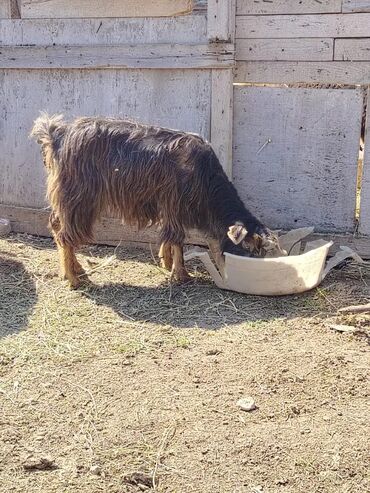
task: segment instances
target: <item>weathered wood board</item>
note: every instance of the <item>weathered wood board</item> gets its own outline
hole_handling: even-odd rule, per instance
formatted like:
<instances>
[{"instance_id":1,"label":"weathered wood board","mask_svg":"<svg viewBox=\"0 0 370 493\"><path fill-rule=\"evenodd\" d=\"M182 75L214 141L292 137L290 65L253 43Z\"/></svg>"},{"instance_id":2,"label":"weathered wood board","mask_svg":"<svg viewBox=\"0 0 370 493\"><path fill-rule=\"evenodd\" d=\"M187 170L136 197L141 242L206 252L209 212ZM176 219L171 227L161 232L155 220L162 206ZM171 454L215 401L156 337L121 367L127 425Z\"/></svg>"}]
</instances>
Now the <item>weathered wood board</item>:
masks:
<instances>
[{"instance_id":1,"label":"weathered wood board","mask_svg":"<svg viewBox=\"0 0 370 493\"><path fill-rule=\"evenodd\" d=\"M186 16L164 18L98 19L58 19L6 20L0 20L0 44L8 46L17 45L71 45L110 45L127 43L131 44L144 43L203 43L207 41L207 24L205 15L190 15Z\"/></svg>"},{"instance_id":2,"label":"weathered wood board","mask_svg":"<svg viewBox=\"0 0 370 493\"><path fill-rule=\"evenodd\" d=\"M159 236L155 228L148 228L139 232L135 228L123 225L118 220L110 218L104 218L96 225L95 232L95 242L108 245L128 244L133 246L149 248L155 253L159 240ZM25 233L42 236L50 237L51 235L48 226L49 211L37 209L9 206L5 206L0 203L0 217L9 218L13 233ZM356 237L351 234L340 235L330 234L312 234L307 240L315 240L319 238L334 242L333 246L330 250L330 254L334 254L338 250L340 246L348 246L358 253L363 259L370 259L370 237ZM187 233L185 243L192 245L197 245L206 246L205 238L198 232L193 230Z\"/></svg>"},{"instance_id":3,"label":"weathered wood board","mask_svg":"<svg viewBox=\"0 0 370 493\"><path fill-rule=\"evenodd\" d=\"M171 68L175 69L182 68L214 68L233 67L234 63L233 45L213 45L203 44L199 45L193 44L156 44L93 46L60 45L56 46L3 46L0 53L0 68L25 68L40 69L63 68L73 69L88 68L128 68L132 69L141 68L157 68L162 69Z\"/></svg>"},{"instance_id":4,"label":"weathered wood board","mask_svg":"<svg viewBox=\"0 0 370 493\"><path fill-rule=\"evenodd\" d=\"M11 16L11 7L10 0L0 0L0 19L3 18L10 18Z\"/></svg>"},{"instance_id":5,"label":"weathered wood board","mask_svg":"<svg viewBox=\"0 0 370 493\"><path fill-rule=\"evenodd\" d=\"M299 15L248 16L236 16L236 38L301 38L316 37L321 38L325 32L325 37L334 38L366 37L370 36L370 13L360 13L355 15L341 14Z\"/></svg>"},{"instance_id":6,"label":"weathered wood board","mask_svg":"<svg viewBox=\"0 0 370 493\"><path fill-rule=\"evenodd\" d=\"M317 231L331 232L352 231L354 227L357 164L363 100L362 91L353 89L342 90L254 87L235 87L234 98L234 151L233 168L234 182L244 202L271 227L291 228L314 225Z\"/></svg>"},{"instance_id":7,"label":"weathered wood board","mask_svg":"<svg viewBox=\"0 0 370 493\"><path fill-rule=\"evenodd\" d=\"M370 0L343 0L342 12L346 13L355 12L370 12Z\"/></svg>"},{"instance_id":8,"label":"weathered wood board","mask_svg":"<svg viewBox=\"0 0 370 493\"><path fill-rule=\"evenodd\" d=\"M0 189L0 203L34 207L44 207L45 175L37 144L29 140L28 135L33 122L41 109L52 113L63 113L68 117L83 115L107 115L135 118L144 122L196 132L209 139L210 135L210 114L211 70L205 70L89 70L0 70L0 168L1 172Z\"/></svg>"},{"instance_id":9,"label":"weathered wood board","mask_svg":"<svg viewBox=\"0 0 370 493\"><path fill-rule=\"evenodd\" d=\"M131 226L125 225L119 219L109 218L102 218L95 228L95 238L97 243L116 245L123 241L130 243L145 243L158 244L159 240L158 227L146 228L140 231L136 228ZM11 223L12 231L32 234L40 236L51 236L48 224L50 210L19 207L0 204L0 217L7 218ZM188 232L186 242L199 245L206 244L204 236L193 230Z\"/></svg>"},{"instance_id":10,"label":"weathered wood board","mask_svg":"<svg viewBox=\"0 0 370 493\"><path fill-rule=\"evenodd\" d=\"M333 46L334 40L325 38L305 38L293 39L290 38L286 39L236 39L236 60L258 61L331 61L333 57Z\"/></svg>"},{"instance_id":11,"label":"weathered wood board","mask_svg":"<svg viewBox=\"0 0 370 493\"><path fill-rule=\"evenodd\" d=\"M359 84L363 85L370 84L370 62L342 62L336 61L330 62L278 62L250 61L251 62L238 61L236 66L234 82L241 83L245 82L254 83L266 83L287 84L304 82L309 83L319 83L326 84L330 83L347 84Z\"/></svg>"},{"instance_id":12,"label":"weathered wood board","mask_svg":"<svg viewBox=\"0 0 370 493\"><path fill-rule=\"evenodd\" d=\"M79 0L68 1L62 0L20 0L22 18L65 18L88 17L154 17L173 16L190 13L192 9L192 0L154 0L149 2L146 0Z\"/></svg>"},{"instance_id":13,"label":"weathered wood board","mask_svg":"<svg viewBox=\"0 0 370 493\"><path fill-rule=\"evenodd\" d=\"M339 39L335 40L334 56L334 60L353 61L370 61L370 38L355 38L351 39ZM370 26L369 28L369 35L370 33Z\"/></svg>"},{"instance_id":14,"label":"weathered wood board","mask_svg":"<svg viewBox=\"0 0 370 493\"><path fill-rule=\"evenodd\" d=\"M293 0L237 0L237 15L244 15L289 14L327 13L341 13L342 0L299 0L301 1Z\"/></svg>"},{"instance_id":15,"label":"weathered wood board","mask_svg":"<svg viewBox=\"0 0 370 493\"><path fill-rule=\"evenodd\" d=\"M370 92L368 92L368 96L367 117L366 126L365 145L363 166L362 185L361 193L360 212L360 230L361 234L368 235L370 236Z\"/></svg>"}]
</instances>

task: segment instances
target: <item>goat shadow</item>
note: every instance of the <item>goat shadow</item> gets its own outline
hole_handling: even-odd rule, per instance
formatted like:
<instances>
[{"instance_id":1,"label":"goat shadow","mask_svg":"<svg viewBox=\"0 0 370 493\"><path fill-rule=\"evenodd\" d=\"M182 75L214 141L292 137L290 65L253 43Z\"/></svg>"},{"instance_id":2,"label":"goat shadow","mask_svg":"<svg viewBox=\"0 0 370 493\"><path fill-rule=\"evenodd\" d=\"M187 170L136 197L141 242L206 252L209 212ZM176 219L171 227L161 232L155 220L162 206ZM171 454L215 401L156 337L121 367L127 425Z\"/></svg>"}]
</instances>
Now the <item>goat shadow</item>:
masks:
<instances>
[{"instance_id":1,"label":"goat shadow","mask_svg":"<svg viewBox=\"0 0 370 493\"><path fill-rule=\"evenodd\" d=\"M0 254L0 338L17 333L26 328L29 317L37 300L36 286L34 281L21 262L12 258L8 258L12 255L7 252L6 256Z\"/></svg>"},{"instance_id":2,"label":"goat shadow","mask_svg":"<svg viewBox=\"0 0 370 493\"><path fill-rule=\"evenodd\" d=\"M81 295L93 300L96 305L111 307L124 321L170 325L177 328L194 328L215 330L229 326L251 322L258 322L286 318L293 318L304 315L311 316L321 314L321 307L314 305L312 291L298 295L273 297L247 295L219 289L213 282L201 263L197 259L187 263L190 273L198 272L193 282L188 284L171 284L168 279L153 286L135 285L126 281L98 285L94 284L92 275L89 283L81 289ZM124 244L117 248L99 245L91 245L77 251L82 257L103 259L114 253L118 261L123 262L128 260L153 265L158 259L158 245L152 244L152 254L145 249ZM50 238L36 238L26 236L17 239L31 245L37 244L38 248L55 250L55 245Z\"/></svg>"},{"instance_id":3,"label":"goat shadow","mask_svg":"<svg viewBox=\"0 0 370 493\"><path fill-rule=\"evenodd\" d=\"M113 251L116 258L121 261L128 260L134 260L137 262L148 264L149 262L153 262L153 256L156 263L159 260L158 255L160 244L155 242L151 243L148 248L143 248L139 243L136 247L133 243L123 241L119 246L112 246L104 244L95 243L83 246L75 252L86 259L103 259L113 254ZM51 237L47 237L18 233L16 236L17 242L21 243L30 247L45 250L55 251L55 255L57 255L56 245L54 241Z\"/></svg>"},{"instance_id":4,"label":"goat shadow","mask_svg":"<svg viewBox=\"0 0 370 493\"><path fill-rule=\"evenodd\" d=\"M135 322L151 323L179 328L194 328L215 330L226 327L243 323L267 321L277 319L286 319L301 316L319 314L321 309L312 303L312 293L308 292L299 295L271 297L249 295L223 290L217 287L197 263L197 277L189 284L172 284L168 281L152 286L133 285L122 282L106 284L102 286L95 285L91 282L82 292L84 296L92 299L97 306L107 306L114 310L123 320ZM194 268L194 262L189 265ZM190 267L190 273L195 271Z\"/></svg>"}]
</instances>

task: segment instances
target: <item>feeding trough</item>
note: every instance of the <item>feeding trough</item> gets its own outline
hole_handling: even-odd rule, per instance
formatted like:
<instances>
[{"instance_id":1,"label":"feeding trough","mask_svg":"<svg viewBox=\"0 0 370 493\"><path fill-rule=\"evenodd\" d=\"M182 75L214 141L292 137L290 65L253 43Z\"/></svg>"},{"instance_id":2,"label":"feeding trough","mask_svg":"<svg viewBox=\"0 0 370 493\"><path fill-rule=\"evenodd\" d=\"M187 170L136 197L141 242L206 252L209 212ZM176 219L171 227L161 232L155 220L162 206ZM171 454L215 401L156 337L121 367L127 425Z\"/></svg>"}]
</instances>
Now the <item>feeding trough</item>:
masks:
<instances>
[{"instance_id":1,"label":"feeding trough","mask_svg":"<svg viewBox=\"0 0 370 493\"><path fill-rule=\"evenodd\" d=\"M279 242L282 248L288 252L287 256L268 258L255 258L239 256L227 253L221 255L210 245L214 262L206 250L192 249L185 256L185 260L196 258L200 259L219 288L248 294L272 296L295 294L307 291L319 285L330 270L345 259L350 257L359 262L363 261L354 251L347 247L342 247L333 258L326 262L329 250L333 243L321 239L309 242L302 247L302 240L313 232L314 228L300 228L289 232L279 238Z\"/></svg>"}]
</instances>

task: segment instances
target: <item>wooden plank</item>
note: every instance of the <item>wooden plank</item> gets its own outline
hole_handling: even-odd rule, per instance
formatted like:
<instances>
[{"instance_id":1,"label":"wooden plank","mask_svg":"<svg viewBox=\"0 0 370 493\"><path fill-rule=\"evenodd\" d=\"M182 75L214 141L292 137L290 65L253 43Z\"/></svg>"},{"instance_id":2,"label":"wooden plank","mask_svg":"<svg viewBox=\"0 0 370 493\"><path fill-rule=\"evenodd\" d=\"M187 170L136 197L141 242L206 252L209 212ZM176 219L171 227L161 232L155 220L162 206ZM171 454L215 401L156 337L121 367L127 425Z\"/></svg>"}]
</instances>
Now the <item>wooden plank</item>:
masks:
<instances>
[{"instance_id":1,"label":"wooden plank","mask_svg":"<svg viewBox=\"0 0 370 493\"><path fill-rule=\"evenodd\" d=\"M333 40L326 38L307 38L289 39L236 39L236 60L257 61L325 61L323 60L331 61L333 57Z\"/></svg>"},{"instance_id":2,"label":"wooden plank","mask_svg":"<svg viewBox=\"0 0 370 493\"><path fill-rule=\"evenodd\" d=\"M32 123L42 109L52 114L64 113L67 119L83 115L98 115L128 117L144 122L197 133L210 140L210 118L211 72L207 70L118 70L113 69L101 70L18 70L0 70L0 197L1 202L20 206L45 207L45 174L41 159L39 146L28 139Z\"/></svg>"},{"instance_id":3,"label":"wooden plank","mask_svg":"<svg viewBox=\"0 0 370 493\"><path fill-rule=\"evenodd\" d=\"M227 175L231 180L232 174L232 146L233 124L233 74L232 70L212 70L212 77L211 102L211 142L216 153Z\"/></svg>"},{"instance_id":4,"label":"wooden plank","mask_svg":"<svg viewBox=\"0 0 370 493\"><path fill-rule=\"evenodd\" d=\"M103 2L100 0L76 0L72 1L58 0L20 0L22 18L67 18L90 17L155 17L172 16L190 13L192 9L192 0L156 0L149 2L146 0L106 0Z\"/></svg>"},{"instance_id":5,"label":"wooden plank","mask_svg":"<svg viewBox=\"0 0 370 493\"><path fill-rule=\"evenodd\" d=\"M0 0L0 18L10 18L11 16L11 0Z\"/></svg>"},{"instance_id":6,"label":"wooden plank","mask_svg":"<svg viewBox=\"0 0 370 493\"><path fill-rule=\"evenodd\" d=\"M234 40L235 28L235 16L236 0L208 0L208 25L207 29L208 33L208 39L211 41L224 41L231 42Z\"/></svg>"},{"instance_id":7,"label":"wooden plank","mask_svg":"<svg viewBox=\"0 0 370 493\"><path fill-rule=\"evenodd\" d=\"M325 13L341 13L342 0L322 0L318 1L314 0L271 0L267 1L263 0L237 0L237 15L249 15L294 14Z\"/></svg>"},{"instance_id":8,"label":"wooden plank","mask_svg":"<svg viewBox=\"0 0 370 493\"><path fill-rule=\"evenodd\" d=\"M362 236L355 236L351 234L344 234L340 235L336 234L314 234L307 239L313 239L322 238L328 241L333 241L333 246L330 250L329 254L333 254L337 252L341 246L346 246L350 248L360 255L364 260L370 259L370 237Z\"/></svg>"},{"instance_id":9,"label":"wooden plank","mask_svg":"<svg viewBox=\"0 0 370 493\"><path fill-rule=\"evenodd\" d=\"M363 165L362 180L361 194L360 205L360 221L359 231L366 235L370 235L370 89L368 89L367 104L367 115L365 131L365 138L364 140L365 144Z\"/></svg>"},{"instance_id":10,"label":"wooden plank","mask_svg":"<svg viewBox=\"0 0 370 493\"><path fill-rule=\"evenodd\" d=\"M235 87L234 102L234 144L233 177L242 199L271 227L287 229L314 225L317 231L334 232L348 232L354 230L357 164L361 125L363 97L362 89L316 89L251 87Z\"/></svg>"},{"instance_id":11,"label":"wooden plank","mask_svg":"<svg viewBox=\"0 0 370 493\"><path fill-rule=\"evenodd\" d=\"M305 82L310 83L312 82L326 84L330 83L347 84L370 84L370 63L366 62L293 62L237 62L236 66L234 82L239 83L247 82L252 83L265 83L288 84Z\"/></svg>"},{"instance_id":12,"label":"wooden plank","mask_svg":"<svg viewBox=\"0 0 370 493\"><path fill-rule=\"evenodd\" d=\"M78 45L110 45L127 43L134 44L142 43L146 44L153 43L207 43L207 21L205 15L190 15L170 18L94 19L38 19L13 21L9 20L0 20L0 45L16 45L65 45L69 44Z\"/></svg>"},{"instance_id":13,"label":"wooden plank","mask_svg":"<svg viewBox=\"0 0 370 493\"><path fill-rule=\"evenodd\" d=\"M10 69L14 68L21 69L31 68L36 69L65 68L71 69L82 68L158 68L162 69L171 68L215 68L232 67L234 63L234 57L232 45L153 44L148 45L141 44L135 45L85 46L20 46L2 47L0 53L0 67Z\"/></svg>"},{"instance_id":14,"label":"wooden plank","mask_svg":"<svg viewBox=\"0 0 370 493\"><path fill-rule=\"evenodd\" d=\"M158 244L159 240L158 231L156 227L147 228L143 230L139 231L134 227L123 225L120 220L112 218L102 218L95 228L96 243L105 244L111 244L115 245L123 241L131 243L147 243ZM18 233L26 233L40 236L51 237L50 231L48 227L48 223L50 211L43 209L38 209L10 206L0 203L0 217L6 218L11 221L12 231ZM186 243L199 244L206 244L202 235L195 231L190 231L187 236Z\"/></svg>"},{"instance_id":15,"label":"wooden plank","mask_svg":"<svg viewBox=\"0 0 370 493\"><path fill-rule=\"evenodd\" d=\"M343 0L343 4L342 11L343 13L358 12L370 12L370 0Z\"/></svg>"},{"instance_id":16,"label":"wooden plank","mask_svg":"<svg viewBox=\"0 0 370 493\"><path fill-rule=\"evenodd\" d=\"M134 228L122 225L119 221L109 218L105 218L96 226L96 243L115 246L119 244L137 246L140 248L158 244L158 235L155 229L151 228L138 232ZM38 236L51 237L50 231L47 227L49 212L45 210L17 207L0 204L0 217L8 218L11 221L12 231L16 233L25 233ZM333 254L338 250L340 246L348 246L358 253L363 259L370 259L370 237L356 237L348 234L344 235L326 234L313 234L307 240L313 240L320 238L335 242L329 254ZM186 243L192 245L198 245L205 246L206 243L203 236L196 231L190 231L187 236Z\"/></svg>"},{"instance_id":17,"label":"wooden plank","mask_svg":"<svg viewBox=\"0 0 370 493\"><path fill-rule=\"evenodd\" d=\"M334 56L334 60L353 61L370 61L370 38L356 38L352 39L339 39L335 40Z\"/></svg>"},{"instance_id":18,"label":"wooden plank","mask_svg":"<svg viewBox=\"0 0 370 493\"><path fill-rule=\"evenodd\" d=\"M370 36L370 14L366 13L360 13L355 15L339 14L299 15L252 16L240 16L236 17L236 38L295 38L322 37L324 33L326 37L330 38L353 37L366 37Z\"/></svg>"}]
</instances>

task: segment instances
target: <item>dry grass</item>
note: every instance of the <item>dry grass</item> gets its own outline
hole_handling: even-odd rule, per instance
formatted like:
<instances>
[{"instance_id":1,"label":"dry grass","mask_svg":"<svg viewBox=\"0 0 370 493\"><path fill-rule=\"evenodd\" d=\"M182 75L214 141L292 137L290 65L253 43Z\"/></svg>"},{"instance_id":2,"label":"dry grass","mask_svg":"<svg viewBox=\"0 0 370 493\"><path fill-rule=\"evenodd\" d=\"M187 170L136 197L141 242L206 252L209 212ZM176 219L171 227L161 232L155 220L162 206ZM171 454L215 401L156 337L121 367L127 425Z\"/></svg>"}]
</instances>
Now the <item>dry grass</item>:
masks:
<instances>
[{"instance_id":1,"label":"dry grass","mask_svg":"<svg viewBox=\"0 0 370 493\"><path fill-rule=\"evenodd\" d=\"M69 291L57 277L57 256L50 241L17 235L0 242L0 492L55 493L106 492L119 493L149 490L172 493L211 492L358 493L369 489L367 400L368 336L368 315L338 316L337 309L344 305L369 301L370 267L348 266L330 275L321 288L300 296L275 298L245 296L218 290L197 263L192 266L197 282L186 286L170 285L167 274L155 265L150 252L92 247L79 254L83 265L96 271L91 275L92 284L79 291ZM239 397L253 395L258 410L244 414L235 404ZM58 468L27 469L28 462L49 458ZM340 334L329 328L334 322L358 327L356 333Z\"/></svg>"}]
</instances>

